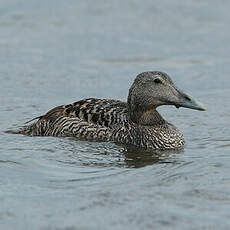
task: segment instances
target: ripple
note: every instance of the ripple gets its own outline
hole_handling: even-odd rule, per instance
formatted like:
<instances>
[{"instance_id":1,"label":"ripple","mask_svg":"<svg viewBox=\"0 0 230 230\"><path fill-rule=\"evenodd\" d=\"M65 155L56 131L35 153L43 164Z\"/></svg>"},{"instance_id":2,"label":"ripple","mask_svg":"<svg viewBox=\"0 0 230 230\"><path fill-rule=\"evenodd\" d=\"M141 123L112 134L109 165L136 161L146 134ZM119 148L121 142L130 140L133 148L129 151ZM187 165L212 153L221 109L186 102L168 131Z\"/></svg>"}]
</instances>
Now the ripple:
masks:
<instances>
[{"instance_id":1,"label":"ripple","mask_svg":"<svg viewBox=\"0 0 230 230\"><path fill-rule=\"evenodd\" d=\"M101 61L105 63L123 64L130 63L146 63L150 62L150 63L154 62L158 62L174 64L185 64L192 65L199 64L203 64L205 63L204 60L192 59L172 59L165 57L131 57L123 58L125 57L121 57L119 58L110 58L102 59Z\"/></svg>"},{"instance_id":2,"label":"ripple","mask_svg":"<svg viewBox=\"0 0 230 230\"><path fill-rule=\"evenodd\" d=\"M0 160L0 164L14 164L23 165L19 162L9 160Z\"/></svg>"}]
</instances>

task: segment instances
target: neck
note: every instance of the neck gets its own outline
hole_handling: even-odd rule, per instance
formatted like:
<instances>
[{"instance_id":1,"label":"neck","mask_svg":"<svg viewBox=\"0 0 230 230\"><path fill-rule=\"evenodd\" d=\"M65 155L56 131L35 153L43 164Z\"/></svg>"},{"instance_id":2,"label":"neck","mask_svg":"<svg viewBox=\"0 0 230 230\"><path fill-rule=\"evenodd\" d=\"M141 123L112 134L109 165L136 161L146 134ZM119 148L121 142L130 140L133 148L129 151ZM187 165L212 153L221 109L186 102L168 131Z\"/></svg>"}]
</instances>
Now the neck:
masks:
<instances>
[{"instance_id":1,"label":"neck","mask_svg":"<svg viewBox=\"0 0 230 230\"><path fill-rule=\"evenodd\" d=\"M160 115L156 109L157 108L152 108L154 109L147 110L143 112L144 111L130 111L129 114L130 119L135 123L142 125L151 126L163 124L165 123L165 121L161 115Z\"/></svg>"}]
</instances>

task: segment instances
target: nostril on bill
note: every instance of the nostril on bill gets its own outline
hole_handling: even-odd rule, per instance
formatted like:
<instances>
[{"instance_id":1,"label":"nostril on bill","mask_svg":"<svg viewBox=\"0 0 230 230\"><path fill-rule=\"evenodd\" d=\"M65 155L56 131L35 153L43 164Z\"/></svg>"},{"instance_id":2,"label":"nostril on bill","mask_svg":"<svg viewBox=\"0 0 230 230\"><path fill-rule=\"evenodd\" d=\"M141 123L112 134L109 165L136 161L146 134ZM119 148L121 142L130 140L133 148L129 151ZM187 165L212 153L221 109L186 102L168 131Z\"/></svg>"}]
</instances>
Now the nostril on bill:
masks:
<instances>
[{"instance_id":1,"label":"nostril on bill","mask_svg":"<svg viewBox=\"0 0 230 230\"><path fill-rule=\"evenodd\" d=\"M186 100L191 101L191 100L192 99L187 96L185 96L185 98Z\"/></svg>"}]
</instances>

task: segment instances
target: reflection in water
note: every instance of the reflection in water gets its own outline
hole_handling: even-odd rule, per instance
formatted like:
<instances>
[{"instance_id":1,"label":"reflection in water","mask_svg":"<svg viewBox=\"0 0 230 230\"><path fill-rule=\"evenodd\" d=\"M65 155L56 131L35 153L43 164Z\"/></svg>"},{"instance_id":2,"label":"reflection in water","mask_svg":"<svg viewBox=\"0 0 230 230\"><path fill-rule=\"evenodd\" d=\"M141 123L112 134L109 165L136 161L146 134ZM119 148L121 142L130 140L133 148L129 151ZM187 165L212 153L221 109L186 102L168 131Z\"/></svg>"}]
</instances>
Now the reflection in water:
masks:
<instances>
[{"instance_id":1,"label":"reflection in water","mask_svg":"<svg viewBox=\"0 0 230 230\"><path fill-rule=\"evenodd\" d=\"M110 142L97 142L79 141L73 138L64 138L58 148L60 148L67 153L54 160L66 164L77 165L81 165L95 167L101 166L104 167L127 167L138 168L150 165L162 163L174 163L176 160L172 158L176 154L183 154L185 150L181 149L162 151L148 151L131 146L118 145Z\"/></svg>"},{"instance_id":2,"label":"reflection in water","mask_svg":"<svg viewBox=\"0 0 230 230\"><path fill-rule=\"evenodd\" d=\"M143 167L149 165L164 163L173 163L176 161L172 159L172 155L175 154L183 154L185 150L181 149L174 150L160 151L147 151L139 149L133 147L129 147L125 149L123 153L124 154L125 162L127 167L132 167L136 168Z\"/></svg>"}]
</instances>

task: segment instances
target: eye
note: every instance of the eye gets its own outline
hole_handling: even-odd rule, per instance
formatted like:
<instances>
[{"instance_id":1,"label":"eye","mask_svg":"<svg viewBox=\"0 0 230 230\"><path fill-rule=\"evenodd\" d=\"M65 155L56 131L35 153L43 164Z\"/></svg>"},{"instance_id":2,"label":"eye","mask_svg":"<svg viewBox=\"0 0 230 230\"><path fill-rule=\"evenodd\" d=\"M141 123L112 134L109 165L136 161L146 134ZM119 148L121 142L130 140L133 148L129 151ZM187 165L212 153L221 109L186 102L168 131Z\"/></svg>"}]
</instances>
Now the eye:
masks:
<instances>
[{"instance_id":1,"label":"eye","mask_svg":"<svg viewBox=\"0 0 230 230\"><path fill-rule=\"evenodd\" d=\"M157 78L153 80L155 81L154 82L158 84L163 82L158 78Z\"/></svg>"}]
</instances>

